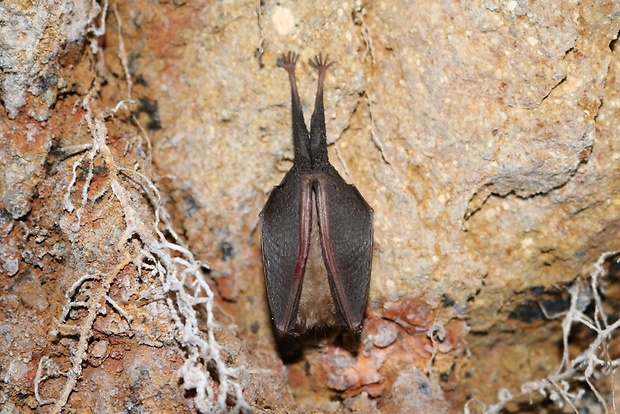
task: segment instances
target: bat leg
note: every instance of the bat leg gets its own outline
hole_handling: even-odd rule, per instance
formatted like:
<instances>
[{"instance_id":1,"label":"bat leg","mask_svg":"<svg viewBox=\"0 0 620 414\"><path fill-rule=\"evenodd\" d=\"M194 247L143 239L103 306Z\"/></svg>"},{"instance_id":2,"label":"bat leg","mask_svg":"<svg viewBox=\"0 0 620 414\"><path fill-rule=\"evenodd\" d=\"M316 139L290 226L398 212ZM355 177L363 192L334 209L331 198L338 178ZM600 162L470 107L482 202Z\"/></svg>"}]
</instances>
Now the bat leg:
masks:
<instances>
[{"instance_id":1,"label":"bat leg","mask_svg":"<svg viewBox=\"0 0 620 414\"><path fill-rule=\"evenodd\" d=\"M334 62L328 62L328 54L324 57L320 54L309 61L310 65L318 71L318 80L314 111L311 120L310 133L310 152L312 156L313 164L317 165L328 164L327 142L323 98L324 83L326 71Z\"/></svg>"},{"instance_id":2,"label":"bat leg","mask_svg":"<svg viewBox=\"0 0 620 414\"><path fill-rule=\"evenodd\" d=\"M277 61L277 65L283 68L288 72L291 90L292 112L292 125L295 155L294 162L299 163L301 159L310 159L310 151L308 147L308 131L305 122L301 103L298 91L295 70L296 65L299 55L294 52L290 51L286 54L282 54Z\"/></svg>"}]
</instances>

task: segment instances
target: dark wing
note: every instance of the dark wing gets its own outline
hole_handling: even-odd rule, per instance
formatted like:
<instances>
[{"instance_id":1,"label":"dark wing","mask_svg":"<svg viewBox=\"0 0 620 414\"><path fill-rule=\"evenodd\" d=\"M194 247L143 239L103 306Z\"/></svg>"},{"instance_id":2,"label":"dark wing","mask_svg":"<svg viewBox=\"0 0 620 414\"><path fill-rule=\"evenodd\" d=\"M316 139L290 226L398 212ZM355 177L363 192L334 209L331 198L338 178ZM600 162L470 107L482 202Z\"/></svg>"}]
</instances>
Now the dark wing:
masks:
<instances>
[{"instance_id":1,"label":"dark wing","mask_svg":"<svg viewBox=\"0 0 620 414\"><path fill-rule=\"evenodd\" d=\"M327 268L332 295L338 313L341 319L349 329L355 330L359 328L363 318L368 292L372 259L373 231L372 227L373 211L355 187L346 183L333 167L329 166L325 174L321 174L316 178L315 185L319 228L324 260Z\"/></svg>"},{"instance_id":2,"label":"dark wing","mask_svg":"<svg viewBox=\"0 0 620 414\"><path fill-rule=\"evenodd\" d=\"M292 169L285 177L281 184L273 189L266 204L261 213L261 238L264 272L269 303L276 327L282 333L288 333L294 326L298 308L309 249L312 217L312 181Z\"/></svg>"}]
</instances>

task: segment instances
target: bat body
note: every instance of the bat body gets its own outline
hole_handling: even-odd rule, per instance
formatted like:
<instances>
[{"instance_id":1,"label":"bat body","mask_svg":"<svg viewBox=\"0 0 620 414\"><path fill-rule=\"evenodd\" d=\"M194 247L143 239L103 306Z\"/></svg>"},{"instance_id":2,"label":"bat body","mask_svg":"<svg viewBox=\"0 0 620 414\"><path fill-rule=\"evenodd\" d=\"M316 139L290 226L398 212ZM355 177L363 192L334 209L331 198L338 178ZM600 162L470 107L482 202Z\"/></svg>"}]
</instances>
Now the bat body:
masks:
<instances>
[{"instance_id":1,"label":"bat body","mask_svg":"<svg viewBox=\"0 0 620 414\"><path fill-rule=\"evenodd\" d=\"M261 240L264 270L269 303L276 329L283 334L300 334L313 327L339 324L354 331L360 329L368 294L372 256L372 229L373 211L355 187L347 184L328 160L323 100L323 87L326 71L330 64L319 55L310 64L319 71L318 85L310 132L306 126L296 84L295 67L298 56L290 52L278 59L278 65L287 70L290 80L292 104L292 124L295 155L293 165L280 184L273 189L261 214Z\"/></svg>"}]
</instances>

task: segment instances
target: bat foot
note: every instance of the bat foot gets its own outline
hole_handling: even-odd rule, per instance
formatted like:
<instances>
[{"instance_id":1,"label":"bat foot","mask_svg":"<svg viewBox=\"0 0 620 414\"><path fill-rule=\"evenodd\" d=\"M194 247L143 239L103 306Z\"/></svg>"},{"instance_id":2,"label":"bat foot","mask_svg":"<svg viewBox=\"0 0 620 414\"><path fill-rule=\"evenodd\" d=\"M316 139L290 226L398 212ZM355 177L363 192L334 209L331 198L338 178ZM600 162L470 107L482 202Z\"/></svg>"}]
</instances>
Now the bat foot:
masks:
<instances>
[{"instance_id":1,"label":"bat foot","mask_svg":"<svg viewBox=\"0 0 620 414\"><path fill-rule=\"evenodd\" d=\"M292 51L282 54L276 61L277 66L281 67L289 71L294 71L297 62L300 55Z\"/></svg>"},{"instance_id":2,"label":"bat foot","mask_svg":"<svg viewBox=\"0 0 620 414\"><path fill-rule=\"evenodd\" d=\"M322 71L323 72L329 67L336 63L337 62L331 61L333 62L329 62L329 56L327 53L323 59L322 53L320 53L320 54L315 56L314 59L310 59L309 63L312 67L320 72Z\"/></svg>"}]
</instances>

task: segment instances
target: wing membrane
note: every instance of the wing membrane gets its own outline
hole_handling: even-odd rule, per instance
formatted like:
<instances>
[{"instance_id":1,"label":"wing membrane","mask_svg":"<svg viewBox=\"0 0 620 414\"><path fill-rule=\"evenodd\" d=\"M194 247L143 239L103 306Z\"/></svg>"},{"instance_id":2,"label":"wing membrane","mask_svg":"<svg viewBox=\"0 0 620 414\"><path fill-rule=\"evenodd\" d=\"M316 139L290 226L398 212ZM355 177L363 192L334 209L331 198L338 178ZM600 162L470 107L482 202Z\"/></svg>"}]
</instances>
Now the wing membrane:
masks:
<instances>
[{"instance_id":1,"label":"wing membrane","mask_svg":"<svg viewBox=\"0 0 620 414\"><path fill-rule=\"evenodd\" d=\"M324 260L328 272L330 287L336 308L341 319L350 330L358 329L362 321L368 294L372 257L372 229L373 211L355 187L346 183L333 167L329 166L326 173L318 176L315 181L318 221Z\"/></svg>"},{"instance_id":2,"label":"wing membrane","mask_svg":"<svg viewBox=\"0 0 620 414\"><path fill-rule=\"evenodd\" d=\"M268 299L276 327L281 333L287 333L293 328L297 312L310 244L310 236L312 217L312 191L311 180L291 169L285 177L281 184L274 188L261 214L261 237L264 272L267 287Z\"/></svg>"}]
</instances>

